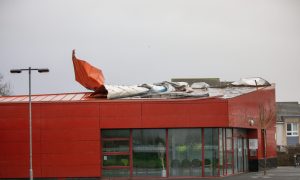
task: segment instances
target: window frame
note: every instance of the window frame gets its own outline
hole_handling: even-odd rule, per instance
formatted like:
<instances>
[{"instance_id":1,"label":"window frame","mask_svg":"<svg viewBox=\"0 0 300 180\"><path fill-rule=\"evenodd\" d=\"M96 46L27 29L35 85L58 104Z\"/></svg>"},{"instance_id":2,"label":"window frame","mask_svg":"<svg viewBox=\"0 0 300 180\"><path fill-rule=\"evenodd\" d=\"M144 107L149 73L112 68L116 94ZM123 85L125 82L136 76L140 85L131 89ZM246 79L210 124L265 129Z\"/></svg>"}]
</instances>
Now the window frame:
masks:
<instances>
[{"instance_id":1,"label":"window frame","mask_svg":"<svg viewBox=\"0 0 300 180\"><path fill-rule=\"evenodd\" d=\"M297 131L299 131L299 127L298 123L287 123L286 126L286 136L289 137L295 137L299 136L299 132ZM291 127L291 130L288 130L288 125L292 126ZM294 126L295 125L297 126Z\"/></svg>"}]
</instances>

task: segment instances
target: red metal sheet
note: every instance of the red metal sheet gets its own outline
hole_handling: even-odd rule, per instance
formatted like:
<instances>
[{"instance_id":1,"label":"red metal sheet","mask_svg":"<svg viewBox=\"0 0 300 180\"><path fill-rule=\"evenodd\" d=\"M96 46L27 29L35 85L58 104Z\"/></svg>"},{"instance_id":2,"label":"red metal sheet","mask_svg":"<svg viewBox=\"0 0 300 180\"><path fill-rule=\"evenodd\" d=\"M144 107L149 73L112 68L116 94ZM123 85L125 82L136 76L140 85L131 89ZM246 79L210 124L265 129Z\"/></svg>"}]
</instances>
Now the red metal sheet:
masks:
<instances>
[{"instance_id":1,"label":"red metal sheet","mask_svg":"<svg viewBox=\"0 0 300 180\"><path fill-rule=\"evenodd\" d=\"M82 118L99 117L99 109L97 104L93 103L83 103L85 104L77 103L66 103L68 104L62 103L51 103L47 104L43 104L43 106L41 106L41 118L52 118L50 117L59 118L59 117L66 118L72 120L73 116L75 118Z\"/></svg>"},{"instance_id":2,"label":"red metal sheet","mask_svg":"<svg viewBox=\"0 0 300 180\"><path fill-rule=\"evenodd\" d=\"M73 50L72 56L73 66L74 64L75 77L76 81L88 89L92 90L97 91L104 88L104 77L101 70L97 68L94 67L85 61L80 59L76 58L75 54L75 50Z\"/></svg>"},{"instance_id":3,"label":"red metal sheet","mask_svg":"<svg viewBox=\"0 0 300 180\"><path fill-rule=\"evenodd\" d=\"M29 142L2 142L1 145L0 152L1 156L12 155L29 155ZM37 154L41 153L41 146L40 142L33 142L33 154Z\"/></svg>"},{"instance_id":4,"label":"red metal sheet","mask_svg":"<svg viewBox=\"0 0 300 180\"><path fill-rule=\"evenodd\" d=\"M260 89L251 93L246 94L227 100L229 101L228 105L230 124L231 127L252 128L258 128L258 131L251 131L250 137L258 138L258 159L263 158L263 149L264 145L260 127L259 126L259 118L260 106L262 105L269 108L274 108L273 112L276 113L275 106L275 90L273 86L269 87ZM275 115L274 120L267 129L267 157L276 157L276 148L275 131L274 127L276 123ZM252 127L249 122L249 118L250 119L254 120L254 124ZM256 132L258 134L252 134Z\"/></svg>"},{"instance_id":5,"label":"red metal sheet","mask_svg":"<svg viewBox=\"0 0 300 180\"><path fill-rule=\"evenodd\" d=\"M59 142L78 141L100 141L100 140L99 136L100 132L99 128L78 128L74 129L45 129L41 130L41 141L50 141Z\"/></svg>"},{"instance_id":6,"label":"red metal sheet","mask_svg":"<svg viewBox=\"0 0 300 180\"><path fill-rule=\"evenodd\" d=\"M0 178L29 178L29 166L6 166L8 165L2 166L1 164L0 169ZM36 177L40 177L42 176L41 172L41 168L39 167L34 167L34 176Z\"/></svg>"},{"instance_id":7,"label":"red metal sheet","mask_svg":"<svg viewBox=\"0 0 300 180\"><path fill-rule=\"evenodd\" d=\"M136 102L137 103L125 103L120 102L118 103L103 103L100 105L101 117L100 122L100 126L103 128L141 128L141 104Z\"/></svg>"},{"instance_id":8,"label":"red metal sheet","mask_svg":"<svg viewBox=\"0 0 300 180\"><path fill-rule=\"evenodd\" d=\"M45 177L99 177L100 173L100 165L85 165L81 166L46 166L42 167L42 176Z\"/></svg>"},{"instance_id":9,"label":"red metal sheet","mask_svg":"<svg viewBox=\"0 0 300 180\"><path fill-rule=\"evenodd\" d=\"M23 128L21 129L0 129L0 141L1 143L6 142L29 142L29 130L27 129L23 129ZM41 140L40 129L38 128L34 128L32 134L33 141L35 141L39 142Z\"/></svg>"},{"instance_id":10,"label":"red metal sheet","mask_svg":"<svg viewBox=\"0 0 300 180\"><path fill-rule=\"evenodd\" d=\"M45 142L41 142L41 149L42 153L47 154L80 154L84 155L85 154L98 152L99 154L100 149L100 145L99 141L75 141L61 142L43 141Z\"/></svg>"},{"instance_id":11,"label":"red metal sheet","mask_svg":"<svg viewBox=\"0 0 300 180\"><path fill-rule=\"evenodd\" d=\"M95 166L99 165L99 160L100 158L99 153L95 152L94 153L82 154L42 154L41 157L41 162L42 166L76 166L95 165Z\"/></svg>"}]
</instances>

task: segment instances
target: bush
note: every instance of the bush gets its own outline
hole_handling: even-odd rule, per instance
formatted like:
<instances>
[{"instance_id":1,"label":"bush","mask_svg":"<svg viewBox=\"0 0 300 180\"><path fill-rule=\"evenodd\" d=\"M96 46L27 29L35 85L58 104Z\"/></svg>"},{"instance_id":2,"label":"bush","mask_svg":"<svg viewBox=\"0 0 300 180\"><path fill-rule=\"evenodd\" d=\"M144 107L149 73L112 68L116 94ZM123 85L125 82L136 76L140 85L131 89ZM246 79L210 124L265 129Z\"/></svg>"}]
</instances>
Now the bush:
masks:
<instances>
[{"instance_id":1,"label":"bush","mask_svg":"<svg viewBox=\"0 0 300 180\"><path fill-rule=\"evenodd\" d=\"M183 159L181 164L183 168L187 168L191 166L191 162L187 159L184 159L184 161Z\"/></svg>"},{"instance_id":2,"label":"bush","mask_svg":"<svg viewBox=\"0 0 300 180\"><path fill-rule=\"evenodd\" d=\"M198 159L193 159L192 162L192 167L200 167L202 164L202 162Z\"/></svg>"}]
</instances>

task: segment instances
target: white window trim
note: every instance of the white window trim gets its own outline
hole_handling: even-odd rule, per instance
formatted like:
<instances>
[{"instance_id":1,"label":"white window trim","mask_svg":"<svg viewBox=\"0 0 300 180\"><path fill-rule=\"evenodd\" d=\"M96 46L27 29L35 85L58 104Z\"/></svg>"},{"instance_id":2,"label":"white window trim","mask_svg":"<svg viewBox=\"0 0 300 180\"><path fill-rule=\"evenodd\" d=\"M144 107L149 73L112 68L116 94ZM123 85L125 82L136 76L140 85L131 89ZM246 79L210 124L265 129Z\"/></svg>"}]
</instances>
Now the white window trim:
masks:
<instances>
[{"instance_id":1,"label":"white window trim","mask_svg":"<svg viewBox=\"0 0 300 180\"><path fill-rule=\"evenodd\" d=\"M286 136L289 137L295 137L299 136L299 131L298 133L299 129L299 124L297 123L287 123L286 126ZM291 124L291 131L288 131L287 128L288 124ZM296 124L297 128L295 131L293 127L295 127L293 125ZM292 133L290 135L287 133Z\"/></svg>"}]
</instances>

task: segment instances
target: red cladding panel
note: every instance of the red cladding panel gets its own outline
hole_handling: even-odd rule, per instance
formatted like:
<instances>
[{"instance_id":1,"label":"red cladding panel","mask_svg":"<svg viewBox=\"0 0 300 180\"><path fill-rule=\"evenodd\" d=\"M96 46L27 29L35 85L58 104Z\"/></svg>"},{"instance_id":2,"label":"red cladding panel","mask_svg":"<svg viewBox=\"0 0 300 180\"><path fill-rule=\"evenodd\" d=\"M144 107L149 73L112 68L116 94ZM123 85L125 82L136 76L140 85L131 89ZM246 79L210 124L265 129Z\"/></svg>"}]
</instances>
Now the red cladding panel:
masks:
<instances>
[{"instance_id":1,"label":"red cladding panel","mask_svg":"<svg viewBox=\"0 0 300 180\"><path fill-rule=\"evenodd\" d=\"M29 142L29 131L28 129L24 130L25 129L15 130L9 129L7 130L0 130L0 142ZM40 140L40 130L38 129L33 129L32 135L33 141L35 141L39 142Z\"/></svg>"},{"instance_id":2,"label":"red cladding panel","mask_svg":"<svg viewBox=\"0 0 300 180\"><path fill-rule=\"evenodd\" d=\"M46 141L62 142L75 141L100 141L100 136L99 138L100 131L97 127L97 129L93 128L83 128L81 129L46 129L41 131L41 139L43 142Z\"/></svg>"},{"instance_id":3,"label":"red cladding panel","mask_svg":"<svg viewBox=\"0 0 300 180\"><path fill-rule=\"evenodd\" d=\"M19 155L23 154L24 155L28 155L29 153L29 142L3 142L2 144L1 142L0 155ZM40 146L40 142L34 142L33 145L33 154L39 154L41 151Z\"/></svg>"},{"instance_id":4,"label":"red cladding panel","mask_svg":"<svg viewBox=\"0 0 300 180\"><path fill-rule=\"evenodd\" d=\"M41 121L41 129L81 129L81 128L85 129L90 128L99 128L99 118L97 117L58 117L56 118L42 118Z\"/></svg>"},{"instance_id":5,"label":"red cladding panel","mask_svg":"<svg viewBox=\"0 0 300 180\"><path fill-rule=\"evenodd\" d=\"M20 118L21 119L29 116L29 109L28 104L0 104L0 119L5 119L9 118L10 119L16 119Z\"/></svg>"},{"instance_id":6,"label":"red cladding panel","mask_svg":"<svg viewBox=\"0 0 300 180\"><path fill-rule=\"evenodd\" d=\"M182 100L166 102L149 102L143 103L142 115L142 127L144 128L181 127L219 127L228 125L227 119L227 104L225 100L217 100L211 99L210 98L211 102L204 100Z\"/></svg>"},{"instance_id":7,"label":"red cladding panel","mask_svg":"<svg viewBox=\"0 0 300 180\"><path fill-rule=\"evenodd\" d=\"M98 152L93 152L95 153L77 154L44 154L40 156L42 156L41 163L43 167L46 166L65 166L84 165L99 165L99 163L100 157Z\"/></svg>"},{"instance_id":8,"label":"red cladding panel","mask_svg":"<svg viewBox=\"0 0 300 180\"><path fill-rule=\"evenodd\" d=\"M227 101L223 100L225 101L217 102L212 102L192 104L188 106L188 113L190 120L190 127L227 127L228 125L228 114Z\"/></svg>"},{"instance_id":9,"label":"red cladding panel","mask_svg":"<svg viewBox=\"0 0 300 180\"><path fill-rule=\"evenodd\" d=\"M263 158L264 149L264 145L263 138L261 132L259 119L260 119L259 115L262 111L262 107L265 108L265 115L271 112L276 113L275 104L275 90L273 85L269 87L263 88L253 92L233 98L229 100L229 112L230 126L239 128L239 127L257 129L257 131L251 131L251 134L249 134L249 138L258 137L258 159ZM267 157L276 157L276 150L275 129L276 119L275 116L267 128ZM250 119L254 120L254 125L250 127L249 121ZM257 132L256 136L253 132Z\"/></svg>"},{"instance_id":10,"label":"red cladding panel","mask_svg":"<svg viewBox=\"0 0 300 180\"><path fill-rule=\"evenodd\" d=\"M187 108L186 104L180 103L176 103L172 102L168 103L162 103L159 102L155 103L144 103L143 105L143 109L142 114L143 112L142 121L142 127L145 128L153 128L172 127L188 127L189 125L189 120L188 115Z\"/></svg>"},{"instance_id":11,"label":"red cladding panel","mask_svg":"<svg viewBox=\"0 0 300 180\"><path fill-rule=\"evenodd\" d=\"M101 128L141 128L141 102L129 102L131 103L125 102L113 102L109 103L101 103L100 108L101 113L101 117L100 124Z\"/></svg>"},{"instance_id":12,"label":"red cladding panel","mask_svg":"<svg viewBox=\"0 0 300 180\"><path fill-rule=\"evenodd\" d=\"M23 117L24 118L0 118L0 125L1 123L0 129L6 130L9 129L19 130L28 129L29 125L29 121Z\"/></svg>"},{"instance_id":13,"label":"red cladding panel","mask_svg":"<svg viewBox=\"0 0 300 180\"><path fill-rule=\"evenodd\" d=\"M0 165L0 178L29 178L29 166L9 166L5 165L5 166ZM33 172L35 177L41 177L41 168L39 167L33 167L34 172Z\"/></svg>"},{"instance_id":14,"label":"red cladding panel","mask_svg":"<svg viewBox=\"0 0 300 180\"><path fill-rule=\"evenodd\" d=\"M100 165L82 165L78 166L46 166L42 168L42 171L43 177L99 177L100 175Z\"/></svg>"},{"instance_id":15,"label":"red cladding panel","mask_svg":"<svg viewBox=\"0 0 300 180\"><path fill-rule=\"evenodd\" d=\"M41 107L41 118L48 118L52 119L61 118L67 118L71 119L76 118L83 118L85 119L98 117L99 115L99 109L97 104L93 103L87 103L81 102L83 103L59 103L47 104L43 104Z\"/></svg>"},{"instance_id":16,"label":"red cladding panel","mask_svg":"<svg viewBox=\"0 0 300 180\"><path fill-rule=\"evenodd\" d=\"M71 141L67 142L41 142L41 149L44 155L45 154L78 154L99 153L100 149L100 142L98 141Z\"/></svg>"},{"instance_id":17,"label":"red cladding panel","mask_svg":"<svg viewBox=\"0 0 300 180\"><path fill-rule=\"evenodd\" d=\"M276 147L276 141L275 136L276 128L274 127L267 130L267 156L270 157L277 157L277 153L276 148L273 147Z\"/></svg>"}]
</instances>

